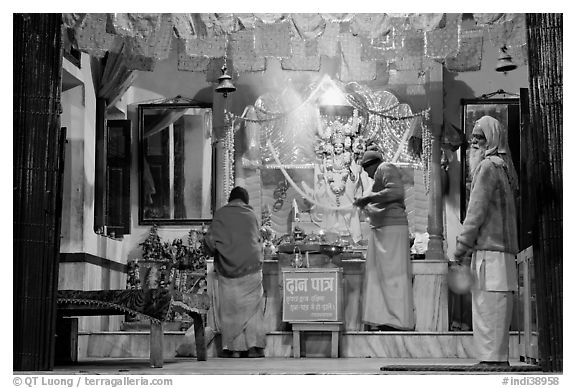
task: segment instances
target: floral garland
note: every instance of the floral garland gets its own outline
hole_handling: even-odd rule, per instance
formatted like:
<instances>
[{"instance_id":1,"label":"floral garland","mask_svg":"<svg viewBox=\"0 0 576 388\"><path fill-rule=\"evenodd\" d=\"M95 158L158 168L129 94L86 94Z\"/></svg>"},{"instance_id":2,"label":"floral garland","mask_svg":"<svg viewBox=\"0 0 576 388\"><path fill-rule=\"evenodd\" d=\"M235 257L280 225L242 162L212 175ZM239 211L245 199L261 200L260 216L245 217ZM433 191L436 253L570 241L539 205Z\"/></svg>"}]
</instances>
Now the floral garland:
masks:
<instances>
[{"instance_id":1,"label":"floral garland","mask_svg":"<svg viewBox=\"0 0 576 388\"><path fill-rule=\"evenodd\" d=\"M423 151L422 161L424 169L424 183L426 191L426 194L428 194L430 189L431 173L431 166L432 144L432 135L430 131L427 126L421 123L422 133L422 143Z\"/></svg>"},{"instance_id":2,"label":"floral garland","mask_svg":"<svg viewBox=\"0 0 576 388\"><path fill-rule=\"evenodd\" d=\"M235 153L234 144L234 115L227 111L224 117L225 123L224 152L224 161L223 159L225 176L228 178L224 180L223 187L223 198L227 200L234 184L234 151Z\"/></svg>"},{"instance_id":3,"label":"floral garland","mask_svg":"<svg viewBox=\"0 0 576 388\"><path fill-rule=\"evenodd\" d=\"M318 160L320 161L321 177L325 182L326 186L330 189L335 196L337 207L340 208L340 197L345 193L346 182L350 179L353 183L357 178L350 168L353 159L357 161L363 152L362 139L358 133L363 122L362 118L358 118L358 112L355 108L351 117L321 115L317 136L317 140L314 146L314 151Z\"/></svg>"}]
</instances>

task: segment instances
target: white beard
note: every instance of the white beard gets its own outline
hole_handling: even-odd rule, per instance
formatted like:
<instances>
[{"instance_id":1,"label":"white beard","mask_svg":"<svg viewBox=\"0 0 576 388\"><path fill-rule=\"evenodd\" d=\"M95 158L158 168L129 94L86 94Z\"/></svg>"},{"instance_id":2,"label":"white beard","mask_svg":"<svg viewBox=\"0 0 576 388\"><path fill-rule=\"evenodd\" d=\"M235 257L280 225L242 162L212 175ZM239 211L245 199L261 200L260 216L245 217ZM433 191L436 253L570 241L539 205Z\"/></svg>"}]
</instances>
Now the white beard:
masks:
<instances>
[{"instance_id":1,"label":"white beard","mask_svg":"<svg viewBox=\"0 0 576 388\"><path fill-rule=\"evenodd\" d=\"M472 147L469 149L468 160L469 158L470 173L471 177L473 176L476 169L480 163L485 157L485 155L486 149L481 147L478 148Z\"/></svg>"}]
</instances>

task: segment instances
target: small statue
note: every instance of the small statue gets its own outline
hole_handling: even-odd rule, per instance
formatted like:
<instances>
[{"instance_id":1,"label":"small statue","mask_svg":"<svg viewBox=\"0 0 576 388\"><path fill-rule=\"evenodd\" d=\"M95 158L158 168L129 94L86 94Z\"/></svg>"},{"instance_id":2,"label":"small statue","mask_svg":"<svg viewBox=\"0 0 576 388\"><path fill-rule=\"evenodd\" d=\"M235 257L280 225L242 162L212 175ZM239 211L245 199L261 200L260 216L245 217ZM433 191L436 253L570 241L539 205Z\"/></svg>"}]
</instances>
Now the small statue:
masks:
<instances>
[{"instance_id":1,"label":"small statue","mask_svg":"<svg viewBox=\"0 0 576 388\"><path fill-rule=\"evenodd\" d=\"M293 231L293 234L295 242L302 241L306 236L306 235L302 229L298 226L296 226Z\"/></svg>"},{"instance_id":2,"label":"small statue","mask_svg":"<svg viewBox=\"0 0 576 388\"><path fill-rule=\"evenodd\" d=\"M291 262L292 267L297 268L301 268L303 265L304 261L302 257L302 255L299 249L297 248L295 248Z\"/></svg>"}]
</instances>

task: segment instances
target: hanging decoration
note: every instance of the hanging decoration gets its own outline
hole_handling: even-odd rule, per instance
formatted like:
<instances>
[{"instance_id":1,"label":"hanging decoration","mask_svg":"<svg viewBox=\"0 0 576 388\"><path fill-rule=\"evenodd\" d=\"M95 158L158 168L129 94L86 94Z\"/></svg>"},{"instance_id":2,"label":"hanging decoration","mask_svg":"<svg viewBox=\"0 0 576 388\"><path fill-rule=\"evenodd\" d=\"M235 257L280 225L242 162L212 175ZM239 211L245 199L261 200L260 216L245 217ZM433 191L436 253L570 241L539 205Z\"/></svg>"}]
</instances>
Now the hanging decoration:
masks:
<instances>
[{"instance_id":1,"label":"hanging decoration","mask_svg":"<svg viewBox=\"0 0 576 388\"><path fill-rule=\"evenodd\" d=\"M457 72L472 71L480 70L480 66L482 61L482 52L483 34L482 30L473 29L475 30L463 30L462 33L460 47L458 53L453 57L446 58L446 66L448 70Z\"/></svg>"},{"instance_id":2,"label":"hanging decoration","mask_svg":"<svg viewBox=\"0 0 576 388\"><path fill-rule=\"evenodd\" d=\"M269 56L281 58L286 58L290 56L290 44L292 32L291 27L291 23L288 21L280 21L282 22L272 24L262 23L257 23L257 27L255 30L255 49L257 56Z\"/></svg>"},{"instance_id":3,"label":"hanging decoration","mask_svg":"<svg viewBox=\"0 0 576 388\"><path fill-rule=\"evenodd\" d=\"M234 154L235 150L234 145L234 119L232 115L225 113L224 118L225 131L224 144L224 156L223 161L224 165L223 172L224 170L227 178L228 179L224 179L223 186L223 196L226 200L228 198L232 189L234 185Z\"/></svg>"},{"instance_id":4,"label":"hanging decoration","mask_svg":"<svg viewBox=\"0 0 576 388\"><path fill-rule=\"evenodd\" d=\"M254 30L242 30L230 35L230 54L233 59L234 67L238 72L255 71L264 71L266 68L266 61L265 57L256 54Z\"/></svg>"},{"instance_id":5,"label":"hanging decoration","mask_svg":"<svg viewBox=\"0 0 576 388\"><path fill-rule=\"evenodd\" d=\"M74 17L68 17L70 23L74 23L73 28L77 49L85 52L94 57L101 58L105 56L107 52L112 49L116 36L106 31L107 19L106 14L87 14L83 17L74 14Z\"/></svg>"},{"instance_id":6,"label":"hanging decoration","mask_svg":"<svg viewBox=\"0 0 576 388\"><path fill-rule=\"evenodd\" d=\"M207 37L212 37L234 33L240 29L239 21L235 15L231 13L201 13L199 19L199 24L203 24L202 29L205 33Z\"/></svg>"},{"instance_id":7,"label":"hanging decoration","mask_svg":"<svg viewBox=\"0 0 576 388\"><path fill-rule=\"evenodd\" d=\"M318 41L310 41L299 39L292 39L291 43L292 53L290 57L281 59L281 65L283 70L308 71L319 71L321 63L318 53Z\"/></svg>"},{"instance_id":8,"label":"hanging decoration","mask_svg":"<svg viewBox=\"0 0 576 388\"><path fill-rule=\"evenodd\" d=\"M326 20L319 14L310 14L301 13L297 14L291 14L293 24L296 31L299 36L302 40L314 40L322 35L326 26Z\"/></svg>"},{"instance_id":9,"label":"hanging decoration","mask_svg":"<svg viewBox=\"0 0 576 388\"><path fill-rule=\"evenodd\" d=\"M194 19L191 14L172 14L172 20L174 27L174 32L177 38L185 41L190 40L197 37L195 28L194 23Z\"/></svg>"},{"instance_id":10,"label":"hanging decoration","mask_svg":"<svg viewBox=\"0 0 576 388\"><path fill-rule=\"evenodd\" d=\"M314 151L319 161L320 173L320 177L335 196L336 200L336 206L341 207L340 199L346 189L348 181L355 182L357 178L356 174L351 170L351 166L354 160L354 151L360 151L360 142L359 131L362 121L356 109L352 109L353 113L349 116L341 112L334 114L324 111L323 113L321 106L321 112L320 121L318 129L317 141L314 145ZM362 155L356 154L356 159Z\"/></svg>"},{"instance_id":11,"label":"hanging decoration","mask_svg":"<svg viewBox=\"0 0 576 388\"><path fill-rule=\"evenodd\" d=\"M388 15L380 13L363 13L361 14L355 14L350 23L351 32L355 35L361 35L365 36L369 39L377 39L389 33L390 27L388 23L386 23Z\"/></svg>"},{"instance_id":12,"label":"hanging decoration","mask_svg":"<svg viewBox=\"0 0 576 388\"><path fill-rule=\"evenodd\" d=\"M256 72L265 70L267 57L282 60L284 69L319 71L318 63L323 56L337 59L339 68L338 75L341 81L386 79L385 75L379 73L375 77L376 69L387 73L389 68L401 71L419 70L430 59L443 62L452 61L458 55L457 64L452 66L453 71L471 71L479 68L481 60L476 53L481 52L486 41L479 39L468 39L464 33L471 25L481 31L488 31L491 43L498 48L505 44L510 50L515 62L525 65L526 41L524 14L468 14L454 13L372 14L368 13L328 14L234 14L230 13L178 14L116 13L112 14L63 14L63 21L72 46L100 58L113 49L115 39L130 47L126 54L131 56L128 62L131 70L152 71L157 61L167 58L173 37L185 43L177 46L181 59L178 70L208 72L205 56L211 61L222 57L219 43L207 49L203 40L209 41L228 38L231 59L238 72ZM425 42L423 54L421 50L421 40ZM465 50L460 50L462 43L468 46Z\"/></svg>"},{"instance_id":13,"label":"hanging decoration","mask_svg":"<svg viewBox=\"0 0 576 388\"><path fill-rule=\"evenodd\" d=\"M410 14L408 18L413 29L418 30L427 31L425 32L432 31L440 27L445 20L445 14L441 13L429 13L431 14L413 13L415 14Z\"/></svg>"},{"instance_id":14,"label":"hanging decoration","mask_svg":"<svg viewBox=\"0 0 576 388\"><path fill-rule=\"evenodd\" d=\"M424 120L421 121L422 137L422 150L423 154L422 158L422 162L424 170L424 184L427 195L430 189L431 175L431 166L432 144L432 135L429 128L424 124Z\"/></svg>"},{"instance_id":15,"label":"hanging decoration","mask_svg":"<svg viewBox=\"0 0 576 388\"><path fill-rule=\"evenodd\" d=\"M188 50L181 47L186 45L186 41L180 40L179 39L178 44L180 48L178 54L178 70L183 71L206 71L210 62L210 58L206 56L189 55L187 54Z\"/></svg>"},{"instance_id":16,"label":"hanging decoration","mask_svg":"<svg viewBox=\"0 0 576 388\"><path fill-rule=\"evenodd\" d=\"M376 62L371 61L365 62L361 60L361 54L362 50L361 45L361 39L348 32L348 34L339 34L340 46L340 51L341 57L339 79L344 82L357 81L368 81L376 79Z\"/></svg>"},{"instance_id":17,"label":"hanging decoration","mask_svg":"<svg viewBox=\"0 0 576 388\"><path fill-rule=\"evenodd\" d=\"M425 33L425 55L429 58L438 59L442 59L456 55L459 49L460 43L460 34L461 14L446 14L446 22L444 28L436 29Z\"/></svg>"}]
</instances>

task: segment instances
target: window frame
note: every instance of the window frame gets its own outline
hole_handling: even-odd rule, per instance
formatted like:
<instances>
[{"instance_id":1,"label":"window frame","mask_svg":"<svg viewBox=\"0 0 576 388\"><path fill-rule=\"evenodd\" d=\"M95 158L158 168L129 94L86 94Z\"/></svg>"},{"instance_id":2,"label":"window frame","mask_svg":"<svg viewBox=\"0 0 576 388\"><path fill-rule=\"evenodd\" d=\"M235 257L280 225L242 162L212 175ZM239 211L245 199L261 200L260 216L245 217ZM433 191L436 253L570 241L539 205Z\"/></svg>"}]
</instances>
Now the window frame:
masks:
<instances>
[{"instance_id":1,"label":"window frame","mask_svg":"<svg viewBox=\"0 0 576 388\"><path fill-rule=\"evenodd\" d=\"M131 228L131 200L131 161L132 125L132 121L128 119L104 119L105 100L98 99L97 104L97 119L96 138L95 161L95 184L94 207L94 233L104 236L115 238L121 238L125 235L130 234ZM112 168L120 168L124 169L124 177L122 182L122 186L124 201L120 216L121 221L119 225L111 225L110 221L109 180L109 169L111 166L109 163L109 135L110 127L120 128L124 133L124 163L119 160L112 164ZM98 116L99 112L102 116Z\"/></svg>"}]
</instances>

